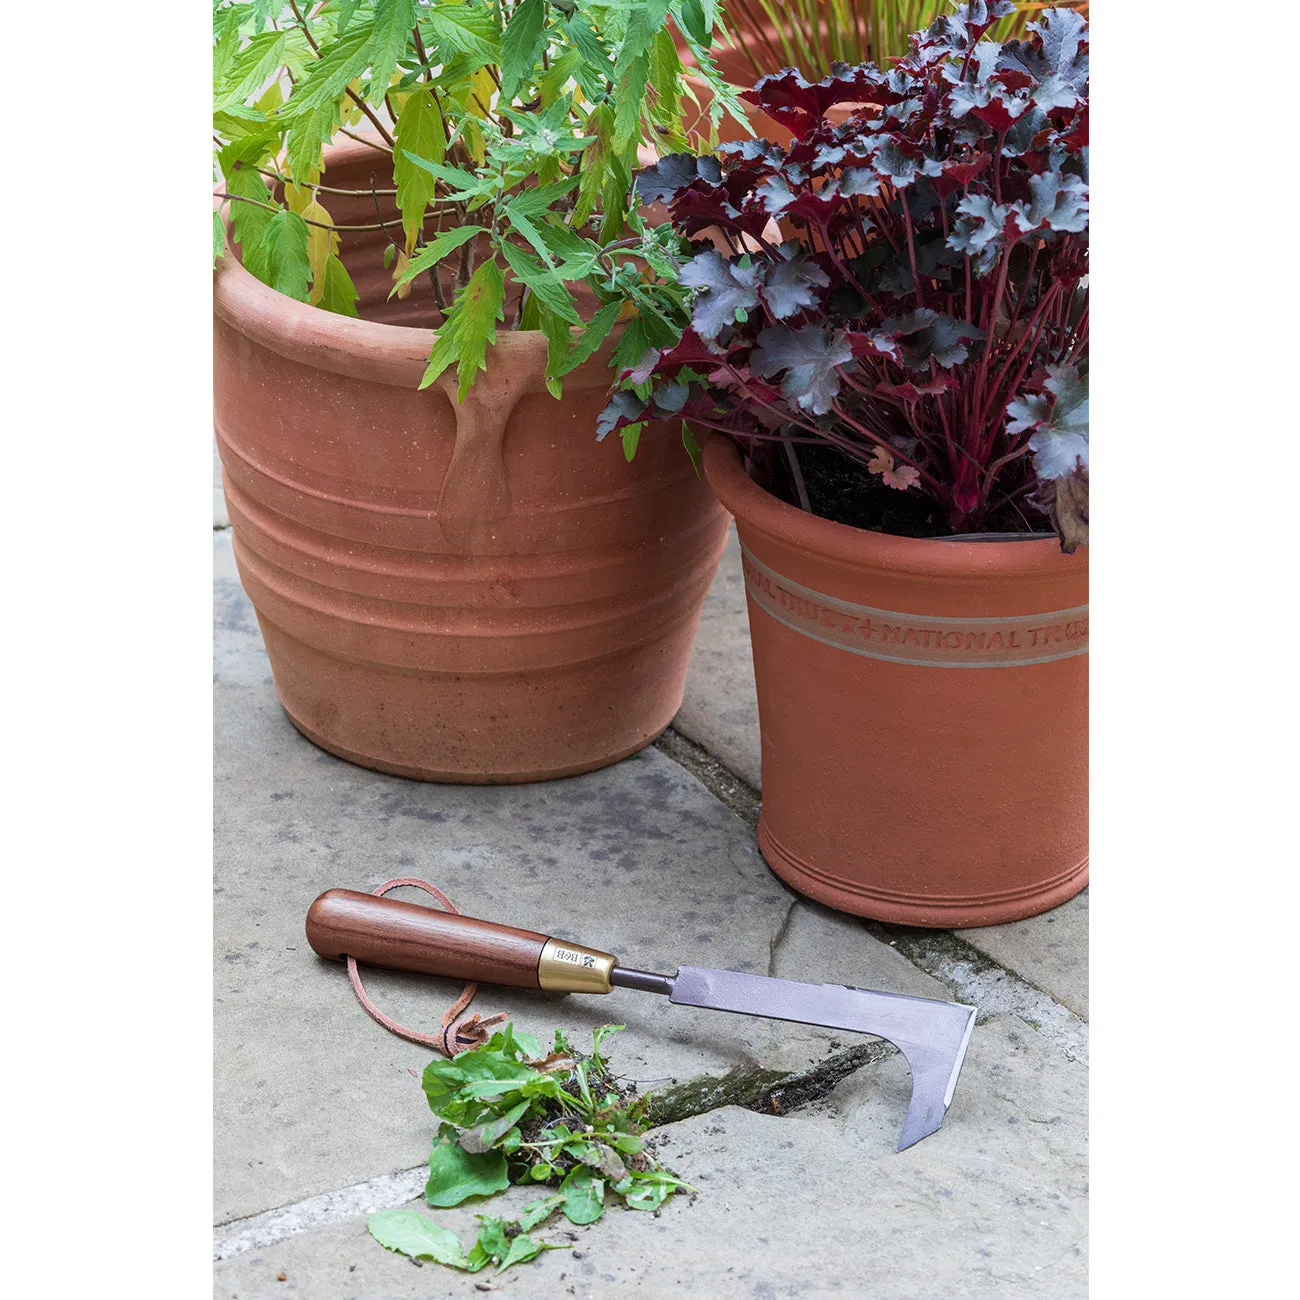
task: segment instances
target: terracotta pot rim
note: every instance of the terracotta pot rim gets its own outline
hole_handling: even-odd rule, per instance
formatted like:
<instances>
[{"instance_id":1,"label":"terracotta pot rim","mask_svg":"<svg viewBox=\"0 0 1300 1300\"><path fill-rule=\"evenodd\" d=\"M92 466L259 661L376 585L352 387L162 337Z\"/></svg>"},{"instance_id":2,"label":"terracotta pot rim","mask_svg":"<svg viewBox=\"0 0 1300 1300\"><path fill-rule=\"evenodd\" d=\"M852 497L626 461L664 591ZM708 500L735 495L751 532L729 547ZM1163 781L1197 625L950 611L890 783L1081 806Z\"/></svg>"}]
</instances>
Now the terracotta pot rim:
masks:
<instances>
[{"instance_id":1,"label":"terracotta pot rim","mask_svg":"<svg viewBox=\"0 0 1300 1300\"><path fill-rule=\"evenodd\" d=\"M910 538L860 529L809 514L765 491L745 473L738 448L726 436L710 435L703 451L704 474L724 506L750 529L799 547L826 561L857 567L902 571L922 576L986 580L990 577L1038 579L1055 567L1087 564L1086 546L1073 555L1064 555L1055 536L1039 540L1019 538L1005 542Z\"/></svg>"},{"instance_id":2,"label":"terracotta pot rim","mask_svg":"<svg viewBox=\"0 0 1300 1300\"><path fill-rule=\"evenodd\" d=\"M226 255L219 259L214 272L214 312L223 321L261 346L289 360L347 377L419 389L437 333L434 329L372 322L339 315L286 296L251 275L229 249ZM487 349L488 372L479 372L476 383L488 381L494 358L527 371L530 380L525 391L545 391L544 373L549 345L541 330L508 330L499 324L496 343ZM591 359L565 377L565 384L582 388L614 383L607 361L614 334ZM343 142L328 145L327 159L343 162L374 151L345 137ZM454 366L443 374L454 379Z\"/></svg>"}]
</instances>

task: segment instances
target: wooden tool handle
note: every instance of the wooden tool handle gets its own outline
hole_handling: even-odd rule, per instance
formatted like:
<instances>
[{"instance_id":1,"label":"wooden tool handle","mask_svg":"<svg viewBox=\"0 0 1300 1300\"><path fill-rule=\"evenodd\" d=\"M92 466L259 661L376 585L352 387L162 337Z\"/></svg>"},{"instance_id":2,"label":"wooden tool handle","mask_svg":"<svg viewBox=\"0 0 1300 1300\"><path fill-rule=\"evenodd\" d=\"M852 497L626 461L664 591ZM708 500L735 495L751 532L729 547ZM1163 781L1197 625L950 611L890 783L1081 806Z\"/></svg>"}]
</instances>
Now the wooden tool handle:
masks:
<instances>
[{"instance_id":1,"label":"wooden tool handle","mask_svg":"<svg viewBox=\"0 0 1300 1300\"><path fill-rule=\"evenodd\" d=\"M361 963L459 979L534 989L539 988L538 967L548 936L406 902L345 889L332 889L319 896L307 911L306 936L313 950L323 957L338 960L349 954Z\"/></svg>"}]
</instances>

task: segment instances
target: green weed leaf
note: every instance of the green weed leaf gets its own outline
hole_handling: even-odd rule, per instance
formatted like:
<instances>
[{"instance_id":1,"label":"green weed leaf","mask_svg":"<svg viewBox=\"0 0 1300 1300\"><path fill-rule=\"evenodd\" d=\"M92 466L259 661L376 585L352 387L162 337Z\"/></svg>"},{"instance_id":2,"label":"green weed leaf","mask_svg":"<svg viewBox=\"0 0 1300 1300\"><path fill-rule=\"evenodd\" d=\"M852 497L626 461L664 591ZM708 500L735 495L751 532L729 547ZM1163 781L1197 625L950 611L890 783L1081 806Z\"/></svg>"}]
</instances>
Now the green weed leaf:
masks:
<instances>
[{"instance_id":1,"label":"green weed leaf","mask_svg":"<svg viewBox=\"0 0 1300 1300\"><path fill-rule=\"evenodd\" d=\"M432 1206L447 1207L458 1205L472 1196L490 1195L509 1186L506 1156L497 1150L474 1154L463 1149L457 1142L440 1139L434 1143L430 1160L430 1174L425 1191L426 1200Z\"/></svg>"},{"instance_id":2,"label":"green weed leaf","mask_svg":"<svg viewBox=\"0 0 1300 1300\"><path fill-rule=\"evenodd\" d=\"M564 1195L563 1212L570 1221L579 1225L593 1222L599 1219L604 1209L605 1183L603 1179L594 1176L590 1169L580 1167L573 1170L566 1178L561 1188Z\"/></svg>"},{"instance_id":3,"label":"green weed leaf","mask_svg":"<svg viewBox=\"0 0 1300 1300\"><path fill-rule=\"evenodd\" d=\"M465 1268L467 1263L461 1244L455 1233L409 1209L394 1209L371 1214L366 1223L371 1236L386 1248L416 1258L431 1258L440 1263L457 1268Z\"/></svg>"}]
</instances>

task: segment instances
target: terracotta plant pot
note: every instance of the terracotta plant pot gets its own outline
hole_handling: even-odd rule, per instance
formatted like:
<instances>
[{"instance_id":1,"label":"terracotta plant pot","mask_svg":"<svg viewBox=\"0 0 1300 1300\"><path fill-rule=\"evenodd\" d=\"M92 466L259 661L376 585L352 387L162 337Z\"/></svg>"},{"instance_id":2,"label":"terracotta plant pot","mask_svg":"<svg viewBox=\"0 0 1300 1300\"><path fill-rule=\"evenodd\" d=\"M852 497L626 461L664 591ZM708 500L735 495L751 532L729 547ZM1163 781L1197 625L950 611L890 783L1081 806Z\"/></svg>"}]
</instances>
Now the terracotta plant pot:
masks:
<instances>
[{"instance_id":1,"label":"terracotta plant pot","mask_svg":"<svg viewBox=\"0 0 1300 1300\"><path fill-rule=\"evenodd\" d=\"M231 255L220 260L215 280L215 421L240 577L255 607L281 702L296 728L329 752L364 766L419 779L475 783L542 780L601 767L639 750L666 726L681 703L686 666L702 602L726 539L727 517L690 464L676 428L646 428L634 461L628 464L616 439L597 444L594 427L611 381L608 347L564 380L562 400L552 399L542 382L546 345L541 333L503 329L463 407L455 404L454 371L419 391L434 332L400 322L429 316L428 290L389 303L377 235L349 234L342 250L371 319L349 319L291 300L257 281ZM326 185L365 189L377 153L349 144L328 155ZM372 200L323 195L336 224L374 222Z\"/></svg>"},{"instance_id":2,"label":"terracotta plant pot","mask_svg":"<svg viewBox=\"0 0 1300 1300\"><path fill-rule=\"evenodd\" d=\"M771 868L798 891L845 912L906 925L953 928L1008 922L1044 911L1077 894L1087 882L1087 550L1063 556L1055 539L989 542L908 539L864 531L812 516L769 495L747 476L733 443L714 437L705 449L705 476L736 519L742 548L761 728L762 798L759 845Z\"/></svg>"}]
</instances>

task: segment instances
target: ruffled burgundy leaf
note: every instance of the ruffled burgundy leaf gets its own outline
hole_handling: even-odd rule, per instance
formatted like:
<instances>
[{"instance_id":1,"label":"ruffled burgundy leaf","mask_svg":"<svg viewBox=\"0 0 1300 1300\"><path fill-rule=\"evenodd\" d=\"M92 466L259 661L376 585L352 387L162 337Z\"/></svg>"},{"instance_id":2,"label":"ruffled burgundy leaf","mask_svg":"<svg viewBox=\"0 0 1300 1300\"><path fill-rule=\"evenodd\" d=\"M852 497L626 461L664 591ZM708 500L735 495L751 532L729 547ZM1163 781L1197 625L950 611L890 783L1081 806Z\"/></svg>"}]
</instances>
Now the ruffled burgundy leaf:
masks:
<instances>
[{"instance_id":1,"label":"ruffled burgundy leaf","mask_svg":"<svg viewBox=\"0 0 1300 1300\"><path fill-rule=\"evenodd\" d=\"M842 382L834 367L851 361L853 353L843 331L830 332L818 326L808 325L796 330L777 324L760 332L750 364L757 374L769 378L785 372L781 393L800 410L815 415L823 415L830 411Z\"/></svg>"}]
</instances>

